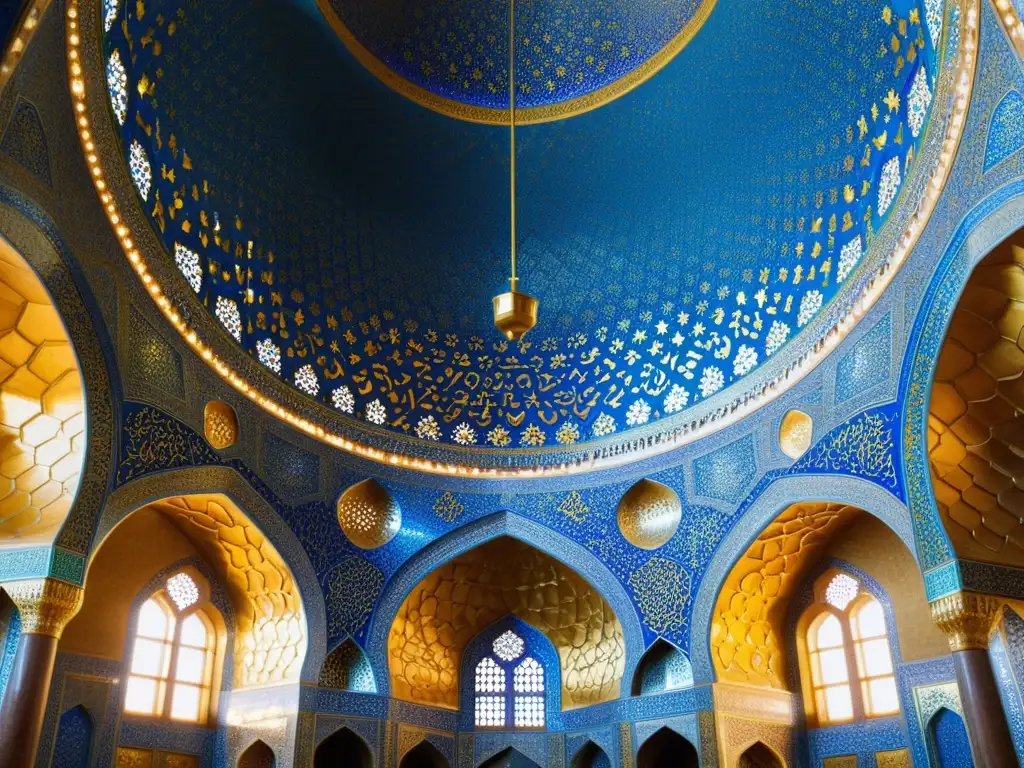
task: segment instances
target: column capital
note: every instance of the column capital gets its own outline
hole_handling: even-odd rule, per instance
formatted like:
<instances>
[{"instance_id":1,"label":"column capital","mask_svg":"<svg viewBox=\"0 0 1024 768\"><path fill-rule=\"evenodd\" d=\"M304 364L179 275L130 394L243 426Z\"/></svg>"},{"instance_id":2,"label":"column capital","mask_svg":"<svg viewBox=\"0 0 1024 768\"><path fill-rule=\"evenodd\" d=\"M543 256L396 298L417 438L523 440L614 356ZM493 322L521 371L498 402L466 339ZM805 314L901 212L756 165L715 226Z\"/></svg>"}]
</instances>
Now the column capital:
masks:
<instances>
[{"instance_id":1,"label":"column capital","mask_svg":"<svg viewBox=\"0 0 1024 768\"><path fill-rule=\"evenodd\" d=\"M946 635L951 651L976 650L987 650L989 645L989 636L1003 606L1004 600L992 596L974 592L958 591L930 603L932 620Z\"/></svg>"},{"instance_id":2,"label":"column capital","mask_svg":"<svg viewBox=\"0 0 1024 768\"><path fill-rule=\"evenodd\" d=\"M2 585L18 609L21 617L23 633L52 636L59 639L67 623L76 615L82 604L84 597L84 590L78 586L52 578L43 578L23 581L8 582Z\"/></svg>"}]
</instances>

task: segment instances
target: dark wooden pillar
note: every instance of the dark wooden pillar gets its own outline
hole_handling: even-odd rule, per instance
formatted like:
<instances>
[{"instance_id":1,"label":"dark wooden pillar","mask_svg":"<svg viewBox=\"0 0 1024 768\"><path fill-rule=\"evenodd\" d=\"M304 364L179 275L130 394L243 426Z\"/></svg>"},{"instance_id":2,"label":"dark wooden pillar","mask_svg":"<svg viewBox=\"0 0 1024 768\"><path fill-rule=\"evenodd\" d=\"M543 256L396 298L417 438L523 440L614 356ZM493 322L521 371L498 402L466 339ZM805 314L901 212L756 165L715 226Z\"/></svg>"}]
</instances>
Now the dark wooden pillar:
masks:
<instances>
[{"instance_id":1,"label":"dark wooden pillar","mask_svg":"<svg viewBox=\"0 0 1024 768\"><path fill-rule=\"evenodd\" d=\"M83 599L83 590L77 586L49 578L3 584L4 588L17 607L21 616L22 632L11 676L0 706L0 768L33 768L38 749L59 638L68 621L77 613Z\"/></svg>"},{"instance_id":2,"label":"dark wooden pillar","mask_svg":"<svg viewBox=\"0 0 1024 768\"><path fill-rule=\"evenodd\" d=\"M989 596L970 592L958 592L931 603L933 620L946 633L953 656L959 691L975 766L979 768L1015 768L1018 764L1013 743L988 653L989 636L1002 607L1002 601Z\"/></svg>"}]
</instances>

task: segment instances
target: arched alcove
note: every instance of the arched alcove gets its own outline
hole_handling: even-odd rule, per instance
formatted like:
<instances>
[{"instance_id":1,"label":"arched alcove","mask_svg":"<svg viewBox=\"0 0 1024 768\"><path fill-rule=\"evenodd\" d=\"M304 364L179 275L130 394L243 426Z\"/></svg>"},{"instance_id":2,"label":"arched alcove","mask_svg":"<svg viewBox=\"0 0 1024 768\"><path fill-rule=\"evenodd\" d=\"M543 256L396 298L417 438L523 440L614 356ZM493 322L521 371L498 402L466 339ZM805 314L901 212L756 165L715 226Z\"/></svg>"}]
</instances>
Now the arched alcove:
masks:
<instances>
[{"instance_id":1,"label":"arched alcove","mask_svg":"<svg viewBox=\"0 0 1024 768\"><path fill-rule=\"evenodd\" d=\"M23 261L47 294L46 301L32 302L24 307L48 316L24 337L42 353L28 365L29 373L36 362L53 372L69 352L74 357L56 386L47 389L47 409L61 401L61 412L53 417L62 424L55 441L43 451L41 443L31 447L20 461L31 456L36 468L23 479L22 488L49 468L48 481L30 493L28 506L0 526L0 538L19 548L29 541L57 544L70 552L86 555L107 489L103 482L78 484L79 477L108 477L113 454L114 411L111 404L120 399L120 378L110 338L98 305L97 298L54 220L21 191L0 183L0 248L4 253L3 281L16 272ZM80 422L89 425L71 441L70 453L60 459L57 449ZM53 326L54 316L65 341L38 341L38 334ZM52 481L63 485L67 495L54 499ZM14 433L6 429L4 449L10 451L18 441L8 442ZM16 494L7 500L8 507L24 502L23 495ZM8 527L20 528L29 523L14 539ZM51 502L40 509L35 504L49 497ZM35 508L40 512L36 524L30 524ZM5 377L12 362L5 359ZM48 415L40 397L41 415ZM27 321L31 313L26 311L21 320ZM0 461L12 458L8 451ZM0 512L0 518L8 518L7 512Z\"/></svg>"},{"instance_id":2,"label":"arched alcove","mask_svg":"<svg viewBox=\"0 0 1024 768\"><path fill-rule=\"evenodd\" d=\"M30 543L48 543L55 538L76 497L86 453L85 392L77 354L56 305L36 272L7 241L0 237L0 422L4 428L0 447L0 542L15 542L20 546Z\"/></svg>"},{"instance_id":3,"label":"arched alcove","mask_svg":"<svg viewBox=\"0 0 1024 768\"><path fill-rule=\"evenodd\" d=\"M572 758L570 764L570 768L612 768L612 763L608 755L597 745L591 741L587 741L576 753Z\"/></svg>"},{"instance_id":4,"label":"arched alcove","mask_svg":"<svg viewBox=\"0 0 1024 768\"><path fill-rule=\"evenodd\" d=\"M694 745L675 731L667 727L663 727L650 736L641 746L637 754L637 768L698 768L699 764L698 753Z\"/></svg>"},{"instance_id":5,"label":"arched alcove","mask_svg":"<svg viewBox=\"0 0 1024 768\"><path fill-rule=\"evenodd\" d=\"M953 300L963 292L975 266L1009 239L1016 239L1020 223L1024 218L1023 182L1016 180L998 188L985 198L978 201L959 223L937 265L931 268L933 276L925 291L909 334L910 342L904 356L905 361L901 377L901 389L929 391L938 379L938 364L951 334L947 335L957 305ZM943 441L935 442L934 429L941 425L932 424L932 396L909 399L904 416L906 449L903 453L903 476L908 478L908 495L912 518L918 521L918 547L922 567L929 571L949 562L962 551L952 537L960 536L962 545L968 537L950 530L949 521L938 508L943 499L927 478L942 473L942 466L936 473L930 452ZM974 515L967 514L964 518L970 528L976 521ZM954 494L942 491L948 502ZM1006 306L1001 301L991 308ZM973 484L973 478L960 480ZM1002 519L997 513L992 520Z\"/></svg>"},{"instance_id":6,"label":"arched alcove","mask_svg":"<svg viewBox=\"0 0 1024 768\"><path fill-rule=\"evenodd\" d=\"M637 666L632 683L632 695L636 696L682 689L693 685L693 674L689 661L679 649L662 638L658 638L645 653Z\"/></svg>"},{"instance_id":7,"label":"arched alcove","mask_svg":"<svg viewBox=\"0 0 1024 768\"><path fill-rule=\"evenodd\" d=\"M608 610L602 609L602 616L610 622L613 616L619 627L612 639L623 646L623 672L612 681L621 696L621 679L632 680L633 669L644 651L643 632L636 606L622 584L601 560L585 547L541 524L509 512L497 512L460 527L419 550L389 579L378 601L364 646L371 660L379 693L406 699L412 698L407 687L401 695L392 689L391 648L389 640L397 621L405 621L400 614L411 595L439 569L438 563L452 563L462 555L500 538L509 538L545 554L556 564L559 571L570 570L607 604ZM451 692L459 686L454 676L446 675L443 696L431 695L434 700L447 698L448 706L457 707ZM501 615L515 612L508 609L488 612L484 624ZM471 629L460 634L459 642L463 643L476 633ZM457 669L457 657L449 656L445 664ZM573 705L563 698L563 709ZM562 675L566 676L568 667L563 664Z\"/></svg>"},{"instance_id":8,"label":"arched alcove","mask_svg":"<svg viewBox=\"0 0 1024 768\"><path fill-rule=\"evenodd\" d=\"M301 606L306 640L305 658L301 667L301 681L316 684L326 656L327 628L324 595L309 556L292 530L271 504L234 468L227 466L182 467L143 476L127 482L109 495L103 507L89 564L88 579L94 579L93 565L99 545L104 543L114 528L152 503L185 497L223 497L235 508L243 511L253 533L261 534L265 542L284 560L291 575L290 588Z\"/></svg>"},{"instance_id":9,"label":"arched alcove","mask_svg":"<svg viewBox=\"0 0 1024 768\"><path fill-rule=\"evenodd\" d=\"M932 764L941 768L973 768L974 764L965 723L960 715L944 707L937 710L930 720L927 729L929 750Z\"/></svg>"},{"instance_id":10,"label":"arched alcove","mask_svg":"<svg viewBox=\"0 0 1024 768\"><path fill-rule=\"evenodd\" d=\"M347 638L330 653L325 660L319 678L320 687L359 692L376 692L372 669L364 652L354 640Z\"/></svg>"},{"instance_id":11,"label":"arched alcove","mask_svg":"<svg viewBox=\"0 0 1024 768\"><path fill-rule=\"evenodd\" d=\"M1024 354L1019 345L1024 329L1024 232L1019 231L992 250L974 267L953 314L936 364L929 402L927 443L932 486L938 511L958 557L1015 566L1024 559L1024 493L1018 486L1024 481L1021 435L1024 431Z\"/></svg>"},{"instance_id":12,"label":"arched alcove","mask_svg":"<svg viewBox=\"0 0 1024 768\"><path fill-rule=\"evenodd\" d=\"M238 768L275 768L276 760L274 752L266 743L258 739L248 747L244 751L239 757L237 764Z\"/></svg>"},{"instance_id":13,"label":"arched alcove","mask_svg":"<svg viewBox=\"0 0 1024 768\"><path fill-rule=\"evenodd\" d=\"M358 735L348 728L343 727L323 740L314 752L313 768L373 768L373 757L371 751L367 745Z\"/></svg>"},{"instance_id":14,"label":"arched alcove","mask_svg":"<svg viewBox=\"0 0 1024 768\"><path fill-rule=\"evenodd\" d=\"M561 709L569 709L618 698L626 663L626 638L621 624L607 597L569 566L537 548L509 535L488 540L435 567L408 591L396 614L387 638L391 691L394 698L452 708L460 707L461 660L468 643L486 627L510 615L544 635L560 658Z\"/></svg>"},{"instance_id":15,"label":"arched alcove","mask_svg":"<svg viewBox=\"0 0 1024 768\"><path fill-rule=\"evenodd\" d=\"M732 564L711 610L708 637L716 680L789 690L792 642L790 607L819 563L828 558L846 561L878 580L893 597L894 618L889 629L896 649L899 630L905 630L907 637L904 660L923 660L948 655L948 644L932 623L922 577L900 527L870 509L842 503L815 500L787 504L773 519L768 520ZM694 611L695 623L701 621L701 601Z\"/></svg>"},{"instance_id":16,"label":"arched alcove","mask_svg":"<svg viewBox=\"0 0 1024 768\"><path fill-rule=\"evenodd\" d=\"M739 768L785 768L784 764L776 754L775 752L762 742L758 741L746 749L739 758Z\"/></svg>"},{"instance_id":17,"label":"arched alcove","mask_svg":"<svg viewBox=\"0 0 1024 768\"><path fill-rule=\"evenodd\" d=\"M802 475L782 477L774 481L750 505L720 543L697 590L692 614L691 639L689 651L696 683L719 681L721 660L714 646L714 625L721 612L714 610L728 587L728 582L738 562L782 513L803 504L830 503L840 508L845 506L867 510L893 532L906 546L913 562L915 540L907 507L897 498L871 481L861 478L830 475L828 479L830 498L828 502L807 501L810 488L820 488L813 479ZM911 568L920 571L915 561Z\"/></svg>"},{"instance_id":18,"label":"arched alcove","mask_svg":"<svg viewBox=\"0 0 1024 768\"><path fill-rule=\"evenodd\" d=\"M479 768L541 768L538 764L515 749L510 747L488 759L480 764Z\"/></svg>"},{"instance_id":19,"label":"arched alcove","mask_svg":"<svg viewBox=\"0 0 1024 768\"><path fill-rule=\"evenodd\" d=\"M235 688L299 680L308 638L303 603L290 568L271 541L238 504L224 494L193 494L152 501L124 516L103 539L90 561L83 607L66 628L59 647L63 651L110 658L124 658L133 600L156 573L176 562L199 562L206 565L212 580L222 585L233 620L233 666L226 668L224 678Z\"/></svg>"},{"instance_id":20,"label":"arched alcove","mask_svg":"<svg viewBox=\"0 0 1024 768\"><path fill-rule=\"evenodd\" d=\"M447 758L430 742L423 740L403 756L399 764L399 768L450 768Z\"/></svg>"},{"instance_id":21,"label":"arched alcove","mask_svg":"<svg viewBox=\"0 0 1024 768\"><path fill-rule=\"evenodd\" d=\"M68 710L61 715L54 744L51 768L89 768L93 738L93 721L85 708L80 705Z\"/></svg>"}]
</instances>

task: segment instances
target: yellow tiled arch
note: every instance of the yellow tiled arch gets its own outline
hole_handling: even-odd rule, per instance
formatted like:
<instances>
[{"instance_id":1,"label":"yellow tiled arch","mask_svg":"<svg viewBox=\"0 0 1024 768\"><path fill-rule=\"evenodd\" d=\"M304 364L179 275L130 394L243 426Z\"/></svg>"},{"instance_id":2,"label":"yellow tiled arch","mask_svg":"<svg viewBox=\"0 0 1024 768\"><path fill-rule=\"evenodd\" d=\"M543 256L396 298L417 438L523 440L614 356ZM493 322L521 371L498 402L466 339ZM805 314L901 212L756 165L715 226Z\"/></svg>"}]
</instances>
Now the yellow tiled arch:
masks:
<instances>
[{"instance_id":1,"label":"yellow tiled arch","mask_svg":"<svg viewBox=\"0 0 1024 768\"><path fill-rule=\"evenodd\" d=\"M1024 237L1019 233L995 249L975 269L958 304L939 358L931 394L928 428L928 446L932 480L938 509L958 556L971 559L1017 566L1024 562L1024 246Z\"/></svg>"},{"instance_id":2,"label":"yellow tiled arch","mask_svg":"<svg viewBox=\"0 0 1024 768\"><path fill-rule=\"evenodd\" d=\"M85 457L85 432L84 391L76 354L55 305L33 268L5 242L0 241L0 541L23 543L48 543L54 539L74 502Z\"/></svg>"}]
</instances>

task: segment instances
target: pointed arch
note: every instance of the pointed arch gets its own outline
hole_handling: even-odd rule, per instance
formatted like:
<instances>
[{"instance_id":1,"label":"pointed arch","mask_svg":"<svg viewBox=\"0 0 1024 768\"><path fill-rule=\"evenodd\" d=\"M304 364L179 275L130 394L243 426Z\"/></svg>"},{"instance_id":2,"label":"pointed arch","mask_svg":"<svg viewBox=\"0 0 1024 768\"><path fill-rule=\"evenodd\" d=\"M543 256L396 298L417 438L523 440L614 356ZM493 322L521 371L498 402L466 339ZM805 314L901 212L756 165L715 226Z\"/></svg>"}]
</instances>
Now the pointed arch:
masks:
<instances>
[{"instance_id":1,"label":"pointed arch","mask_svg":"<svg viewBox=\"0 0 1024 768\"><path fill-rule=\"evenodd\" d=\"M102 541L115 526L131 514L149 504L167 499L216 494L225 497L244 514L259 533L273 545L290 570L301 601L307 637L305 656L301 668L301 682L317 683L326 655L326 617L323 593L308 555L292 531L268 501L259 493L232 467L205 466L182 468L146 476L127 482L108 497L96 533L97 542Z\"/></svg>"},{"instance_id":2,"label":"pointed arch","mask_svg":"<svg viewBox=\"0 0 1024 768\"><path fill-rule=\"evenodd\" d=\"M632 680L636 664L644 650L642 627L634 604L622 585L603 562L589 549L541 524L503 510L487 516L457 529L426 546L412 557L391 577L382 594L370 623L366 644L380 695L391 695L388 659L388 635L401 606L411 591L441 564L499 537L506 536L531 546L564 564L588 582L611 606L622 628L625 645L624 680ZM630 690L623 685L619 695L628 696Z\"/></svg>"},{"instance_id":3,"label":"pointed arch","mask_svg":"<svg viewBox=\"0 0 1024 768\"><path fill-rule=\"evenodd\" d=\"M600 747L592 741L587 740L572 757L570 763L570 768L612 768L612 763L606 752Z\"/></svg>"},{"instance_id":4,"label":"pointed arch","mask_svg":"<svg viewBox=\"0 0 1024 768\"><path fill-rule=\"evenodd\" d=\"M712 657L712 624L715 604L734 566L770 523L795 503L809 503L808 487L815 482L812 476L800 475L779 478L770 484L764 492L753 501L719 545L699 586L693 605L690 641L690 658L696 683L713 682L717 680ZM916 555L914 535L907 507L897 498L871 481L862 478L828 475L828 502L858 507L882 521L906 544L911 553Z\"/></svg>"},{"instance_id":5,"label":"pointed arch","mask_svg":"<svg viewBox=\"0 0 1024 768\"><path fill-rule=\"evenodd\" d=\"M399 768L451 768L448 759L430 742L425 739L417 744L403 756L399 764Z\"/></svg>"},{"instance_id":6,"label":"pointed arch","mask_svg":"<svg viewBox=\"0 0 1024 768\"><path fill-rule=\"evenodd\" d=\"M931 601L958 588L972 588L965 583L956 560L957 554L940 515L931 478L928 431L931 386L938 366L939 354L961 295L977 264L1005 240L1015 233L1024 219L1024 181L1017 180L999 188L989 196L978 201L958 225L932 274L912 326L901 372L900 389L904 391L918 389L923 395L908 401L903 423L905 449L902 453L902 476L908 479L907 493L915 526L916 552L924 572L927 596Z\"/></svg>"},{"instance_id":7,"label":"pointed arch","mask_svg":"<svg viewBox=\"0 0 1024 768\"><path fill-rule=\"evenodd\" d=\"M371 666L365 652L352 638L347 638L330 652L325 660L319 676L319 687L340 690L373 693L377 690Z\"/></svg>"},{"instance_id":8,"label":"pointed arch","mask_svg":"<svg viewBox=\"0 0 1024 768\"><path fill-rule=\"evenodd\" d=\"M647 650L637 665L632 684L631 692L633 696L665 692L693 686L693 672L689 661L680 649L660 636Z\"/></svg>"},{"instance_id":9,"label":"pointed arch","mask_svg":"<svg viewBox=\"0 0 1024 768\"><path fill-rule=\"evenodd\" d=\"M637 768L698 768L699 764L698 752L693 744L673 729L664 726L647 738L640 747L637 753Z\"/></svg>"},{"instance_id":10,"label":"pointed arch","mask_svg":"<svg viewBox=\"0 0 1024 768\"><path fill-rule=\"evenodd\" d=\"M967 730L963 719L957 712L942 706L932 716L927 725L927 741L932 764L941 768L969 768L974 766Z\"/></svg>"},{"instance_id":11,"label":"pointed arch","mask_svg":"<svg viewBox=\"0 0 1024 768\"><path fill-rule=\"evenodd\" d=\"M93 720L83 705L79 705L64 711L59 720L50 768L87 768L90 764L91 751L93 740Z\"/></svg>"},{"instance_id":12,"label":"pointed arch","mask_svg":"<svg viewBox=\"0 0 1024 768\"><path fill-rule=\"evenodd\" d=\"M739 768L785 768L785 763L777 753L762 741L757 741L748 747L741 755L739 761Z\"/></svg>"},{"instance_id":13,"label":"pointed arch","mask_svg":"<svg viewBox=\"0 0 1024 768\"><path fill-rule=\"evenodd\" d=\"M356 733L347 727L342 727L320 742L314 753L313 768L374 768L373 754L368 744Z\"/></svg>"},{"instance_id":14,"label":"pointed arch","mask_svg":"<svg viewBox=\"0 0 1024 768\"><path fill-rule=\"evenodd\" d=\"M38 276L50 297L77 355L85 394L84 405L86 447L81 474L82 478L105 478L109 475L114 443L114 403L121 400L120 381L114 347L96 297L78 262L52 219L43 210L17 190L0 183L0 233L4 246L21 255ZM88 554L91 538L106 492L106 482L82 482L78 488L69 511L49 537L51 542L66 550L72 562ZM49 575L48 558L36 559L39 564L18 577L31 578ZM66 579L72 570L61 574Z\"/></svg>"},{"instance_id":15,"label":"pointed arch","mask_svg":"<svg viewBox=\"0 0 1024 768\"><path fill-rule=\"evenodd\" d=\"M237 764L237 768L275 768L276 764L276 757L274 752L266 743L259 739L257 739L245 749L239 757Z\"/></svg>"}]
</instances>

